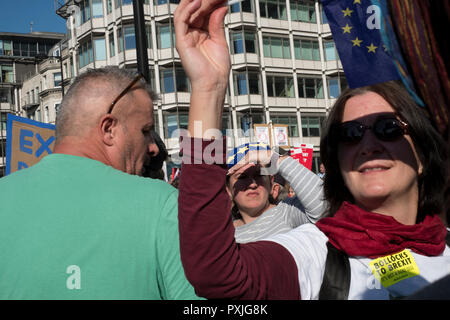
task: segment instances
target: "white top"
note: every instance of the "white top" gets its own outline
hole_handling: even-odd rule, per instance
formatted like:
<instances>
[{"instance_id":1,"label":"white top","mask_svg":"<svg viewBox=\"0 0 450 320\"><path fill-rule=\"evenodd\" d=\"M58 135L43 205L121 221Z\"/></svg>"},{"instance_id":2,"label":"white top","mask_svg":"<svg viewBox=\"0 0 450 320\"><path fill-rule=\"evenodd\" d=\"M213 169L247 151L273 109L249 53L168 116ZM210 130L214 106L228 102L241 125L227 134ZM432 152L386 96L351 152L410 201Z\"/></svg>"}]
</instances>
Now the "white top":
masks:
<instances>
[{"instance_id":1,"label":"white top","mask_svg":"<svg viewBox=\"0 0 450 320\"><path fill-rule=\"evenodd\" d=\"M447 245L441 256L430 257L424 256L413 252L407 249L412 255L419 270L419 275L407 278L385 288L381 284L372 272L369 264L373 259L362 257L349 257L351 272L351 279L348 299L355 300L361 300L398 298L411 295L420 289L445 276L450 274L450 249ZM327 249L326 245L328 238L313 224L305 224L287 233L276 235L264 240L273 241L285 247L292 255L297 265L300 290L302 299L309 300L314 300L318 299L324 273L327 254Z\"/></svg>"}]
</instances>

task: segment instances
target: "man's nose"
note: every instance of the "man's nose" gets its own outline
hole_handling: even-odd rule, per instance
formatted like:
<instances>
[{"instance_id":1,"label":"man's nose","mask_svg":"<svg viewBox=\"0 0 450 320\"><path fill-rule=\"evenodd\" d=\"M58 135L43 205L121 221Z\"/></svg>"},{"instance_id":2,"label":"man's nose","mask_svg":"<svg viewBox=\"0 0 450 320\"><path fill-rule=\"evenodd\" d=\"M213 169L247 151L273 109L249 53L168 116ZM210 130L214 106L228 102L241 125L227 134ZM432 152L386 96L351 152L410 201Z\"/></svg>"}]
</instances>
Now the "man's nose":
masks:
<instances>
[{"instance_id":1,"label":"man's nose","mask_svg":"<svg viewBox=\"0 0 450 320\"><path fill-rule=\"evenodd\" d=\"M150 143L148 147L149 153L151 157L156 157L159 153L160 150L159 149L156 143L155 142L151 142L153 143Z\"/></svg>"}]
</instances>

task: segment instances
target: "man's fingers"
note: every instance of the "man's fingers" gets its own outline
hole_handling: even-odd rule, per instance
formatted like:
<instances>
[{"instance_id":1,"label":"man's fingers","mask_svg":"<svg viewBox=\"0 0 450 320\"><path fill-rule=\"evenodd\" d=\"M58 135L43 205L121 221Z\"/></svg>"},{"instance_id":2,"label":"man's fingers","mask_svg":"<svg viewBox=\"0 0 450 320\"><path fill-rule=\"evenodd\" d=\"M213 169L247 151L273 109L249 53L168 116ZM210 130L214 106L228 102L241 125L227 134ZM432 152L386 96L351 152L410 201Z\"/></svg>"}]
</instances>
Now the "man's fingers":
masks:
<instances>
[{"instance_id":1,"label":"man's fingers","mask_svg":"<svg viewBox=\"0 0 450 320\"><path fill-rule=\"evenodd\" d=\"M228 7L227 6L224 6L217 8L211 15L209 19L209 34L211 39L215 41L222 40L222 41L226 41L225 34L224 22L224 18L228 11Z\"/></svg>"},{"instance_id":2,"label":"man's fingers","mask_svg":"<svg viewBox=\"0 0 450 320\"><path fill-rule=\"evenodd\" d=\"M188 23L189 19L192 15L201 5L201 0L182 0L174 13L174 17L175 31L176 37L184 35L189 27Z\"/></svg>"}]
</instances>

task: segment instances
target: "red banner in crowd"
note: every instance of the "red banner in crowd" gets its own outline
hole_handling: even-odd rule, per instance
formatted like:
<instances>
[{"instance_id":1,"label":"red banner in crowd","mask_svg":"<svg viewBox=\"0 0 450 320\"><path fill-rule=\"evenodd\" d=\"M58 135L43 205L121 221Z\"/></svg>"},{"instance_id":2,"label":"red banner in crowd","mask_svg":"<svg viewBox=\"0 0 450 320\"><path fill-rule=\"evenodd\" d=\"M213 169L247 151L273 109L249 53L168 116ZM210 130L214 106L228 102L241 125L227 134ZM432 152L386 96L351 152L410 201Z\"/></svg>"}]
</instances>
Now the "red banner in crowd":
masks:
<instances>
[{"instance_id":1,"label":"red banner in crowd","mask_svg":"<svg viewBox=\"0 0 450 320\"><path fill-rule=\"evenodd\" d=\"M301 164L310 170L311 170L312 166L313 154L313 144L301 144L300 147L295 147L291 148L290 152L290 156L295 159Z\"/></svg>"}]
</instances>

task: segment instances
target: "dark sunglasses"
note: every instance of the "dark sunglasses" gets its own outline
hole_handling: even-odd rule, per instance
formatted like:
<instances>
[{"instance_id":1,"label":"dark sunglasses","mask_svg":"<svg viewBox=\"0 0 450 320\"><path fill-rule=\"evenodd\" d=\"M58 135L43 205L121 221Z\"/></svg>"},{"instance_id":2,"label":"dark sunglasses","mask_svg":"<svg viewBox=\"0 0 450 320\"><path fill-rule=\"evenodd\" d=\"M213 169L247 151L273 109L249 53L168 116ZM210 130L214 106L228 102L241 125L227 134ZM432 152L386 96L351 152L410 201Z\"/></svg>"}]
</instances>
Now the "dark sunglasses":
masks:
<instances>
[{"instance_id":1,"label":"dark sunglasses","mask_svg":"<svg viewBox=\"0 0 450 320\"><path fill-rule=\"evenodd\" d=\"M337 136L339 141L348 144L354 144L361 141L367 129L370 129L377 139L384 141L394 141L407 133L408 124L394 117L384 117L386 116L377 118L371 126L367 126L357 121L350 121L342 123L337 126Z\"/></svg>"},{"instance_id":2,"label":"dark sunglasses","mask_svg":"<svg viewBox=\"0 0 450 320\"><path fill-rule=\"evenodd\" d=\"M110 106L108 110L107 114L110 114L112 111L117 102L124 96L125 96L132 87L142 78L143 78L143 74L141 73L139 73L130 83L113 101Z\"/></svg>"}]
</instances>

